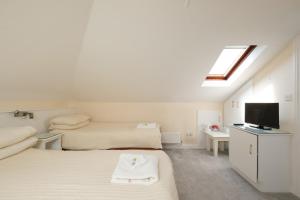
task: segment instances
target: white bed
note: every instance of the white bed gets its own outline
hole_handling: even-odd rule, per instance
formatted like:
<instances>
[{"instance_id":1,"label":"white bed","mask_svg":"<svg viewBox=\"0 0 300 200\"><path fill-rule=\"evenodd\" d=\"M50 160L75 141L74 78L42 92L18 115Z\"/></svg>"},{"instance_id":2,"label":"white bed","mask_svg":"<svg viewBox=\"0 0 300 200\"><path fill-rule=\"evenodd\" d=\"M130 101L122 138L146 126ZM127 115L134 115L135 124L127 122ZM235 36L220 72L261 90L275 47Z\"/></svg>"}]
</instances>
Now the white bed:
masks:
<instances>
[{"instance_id":1,"label":"white bed","mask_svg":"<svg viewBox=\"0 0 300 200\"><path fill-rule=\"evenodd\" d=\"M69 150L80 150L103 149L133 148L156 149L162 149L161 139L161 135L159 125L155 128L137 128L137 123L109 123L91 122L90 124L81 128L76 129L72 130L53 130L50 132L62 133L62 148Z\"/></svg>"},{"instance_id":2,"label":"white bed","mask_svg":"<svg viewBox=\"0 0 300 200\"><path fill-rule=\"evenodd\" d=\"M13 156L0 160L0 199L11 200L34 200L38 199L53 200L149 200L178 200L177 192L174 180L172 165L169 158L163 151L157 150L150 151L132 150L105 150L83 151L62 151L40 150L31 148ZM125 152L138 152L146 154L154 154L158 156L159 160L159 181L151 185L136 185L116 184L110 183L111 177L118 160L119 154Z\"/></svg>"}]
</instances>

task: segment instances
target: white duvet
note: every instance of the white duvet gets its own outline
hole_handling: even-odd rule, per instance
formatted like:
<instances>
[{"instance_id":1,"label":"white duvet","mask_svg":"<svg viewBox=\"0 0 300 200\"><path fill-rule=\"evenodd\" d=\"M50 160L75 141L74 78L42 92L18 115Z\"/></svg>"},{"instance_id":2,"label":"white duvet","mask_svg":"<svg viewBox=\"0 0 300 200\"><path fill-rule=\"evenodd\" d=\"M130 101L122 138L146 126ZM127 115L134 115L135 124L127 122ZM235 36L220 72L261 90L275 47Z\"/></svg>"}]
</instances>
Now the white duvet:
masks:
<instances>
[{"instance_id":1,"label":"white duvet","mask_svg":"<svg viewBox=\"0 0 300 200\"><path fill-rule=\"evenodd\" d=\"M0 200L36 200L40 199L47 200L178 200L177 192L174 180L172 166L169 157L162 151L128 151L106 150L84 151L58 151L30 149L0 161ZM112 174L117 164L120 153L133 153L133 152L155 155L159 158L159 181L151 185L142 185L114 184L110 182Z\"/></svg>"},{"instance_id":2,"label":"white duvet","mask_svg":"<svg viewBox=\"0 0 300 200\"><path fill-rule=\"evenodd\" d=\"M161 139L161 135L159 125L155 128L137 128L137 123L107 123L93 122L88 125L84 127L78 129L72 130L52 130L51 132L63 133L62 140L62 146L64 149L77 150L104 149L123 148L149 148L160 149L162 148Z\"/></svg>"}]
</instances>

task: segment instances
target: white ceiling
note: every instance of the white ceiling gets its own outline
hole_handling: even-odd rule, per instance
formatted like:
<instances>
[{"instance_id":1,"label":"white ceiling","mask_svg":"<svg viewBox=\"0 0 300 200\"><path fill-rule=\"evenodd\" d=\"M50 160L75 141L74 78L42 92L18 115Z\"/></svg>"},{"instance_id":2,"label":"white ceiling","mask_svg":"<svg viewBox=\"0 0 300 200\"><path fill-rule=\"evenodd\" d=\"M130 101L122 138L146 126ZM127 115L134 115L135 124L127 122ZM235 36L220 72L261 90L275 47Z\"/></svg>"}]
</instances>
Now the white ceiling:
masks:
<instances>
[{"instance_id":1,"label":"white ceiling","mask_svg":"<svg viewBox=\"0 0 300 200\"><path fill-rule=\"evenodd\" d=\"M0 100L41 100L66 99L70 97L72 85L77 59L79 55L80 47L93 0L0 0L0 92Z\"/></svg>"},{"instance_id":2,"label":"white ceiling","mask_svg":"<svg viewBox=\"0 0 300 200\"><path fill-rule=\"evenodd\" d=\"M243 83L287 44L294 36L300 32L300 0L229 0L225 1L205 0L191 0L188 7L184 7L184 0L97 0L93 1L81 0L14 0L0 0L0 54L4 57L0 61L0 90L3 91L0 99L10 98L61 99L70 98L79 100L131 102L144 101L150 102L171 101L222 101ZM267 49L260 56L230 88L204 88L200 86L224 46L231 45L246 45L248 44L267 45Z\"/></svg>"}]
</instances>

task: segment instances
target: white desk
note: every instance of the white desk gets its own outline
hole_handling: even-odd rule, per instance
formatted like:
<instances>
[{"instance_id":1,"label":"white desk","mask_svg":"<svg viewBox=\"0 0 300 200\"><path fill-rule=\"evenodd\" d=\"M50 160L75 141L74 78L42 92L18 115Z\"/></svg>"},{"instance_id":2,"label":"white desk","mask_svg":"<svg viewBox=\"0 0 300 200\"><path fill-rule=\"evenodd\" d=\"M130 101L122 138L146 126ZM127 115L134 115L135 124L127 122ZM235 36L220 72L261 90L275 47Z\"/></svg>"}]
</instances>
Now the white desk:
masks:
<instances>
[{"instance_id":1,"label":"white desk","mask_svg":"<svg viewBox=\"0 0 300 200\"><path fill-rule=\"evenodd\" d=\"M225 146L224 143L225 142L229 141L230 137L229 133L222 132L218 131L205 130L204 132L207 136L207 145L206 147L209 152L211 148L211 140L213 143L213 148L214 156L218 156L219 141L220 143L221 141L220 146L220 150L223 151L224 151Z\"/></svg>"},{"instance_id":2,"label":"white desk","mask_svg":"<svg viewBox=\"0 0 300 200\"><path fill-rule=\"evenodd\" d=\"M58 133L41 133L36 135L38 139L38 141L35 147L41 149L45 149L60 150L62 149L61 144L61 140L62 134Z\"/></svg>"}]
</instances>

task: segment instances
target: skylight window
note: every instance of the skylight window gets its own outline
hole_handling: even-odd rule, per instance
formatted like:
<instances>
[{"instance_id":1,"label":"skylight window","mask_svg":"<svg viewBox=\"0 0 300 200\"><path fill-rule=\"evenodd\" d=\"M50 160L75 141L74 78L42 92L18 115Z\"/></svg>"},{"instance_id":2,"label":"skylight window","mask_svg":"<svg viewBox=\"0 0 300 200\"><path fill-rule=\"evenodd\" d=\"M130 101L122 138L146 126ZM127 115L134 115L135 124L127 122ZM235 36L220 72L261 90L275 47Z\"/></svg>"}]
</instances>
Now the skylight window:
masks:
<instances>
[{"instance_id":1,"label":"skylight window","mask_svg":"<svg viewBox=\"0 0 300 200\"><path fill-rule=\"evenodd\" d=\"M243 63L256 47L256 45L251 45L249 46L231 46L225 47L219 56L206 78L206 80L228 80L234 73Z\"/></svg>"},{"instance_id":2,"label":"skylight window","mask_svg":"<svg viewBox=\"0 0 300 200\"><path fill-rule=\"evenodd\" d=\"M223 49L223 50L212 68L209 73L209 75L214 76L225 76L230 70L233 66L245 52L247 49L247 47L239 47L237 48L233 47L229 47L231 48L227 48Z\"/></svg>"},{"instance_id":3,"label":"skylight window","mask_svg":"<svg viewBox=\"0 0 300 200\"><path fill-rule=\"evenodd\" d=\"M223 49L210 71L206 78L202 84L202 87L227 87L231 85L243 72L247 68L248 68L267 46L261 46L257 47L256 45L249 45L247 46L227 46Z\"/></svg>"}]
</instances>

